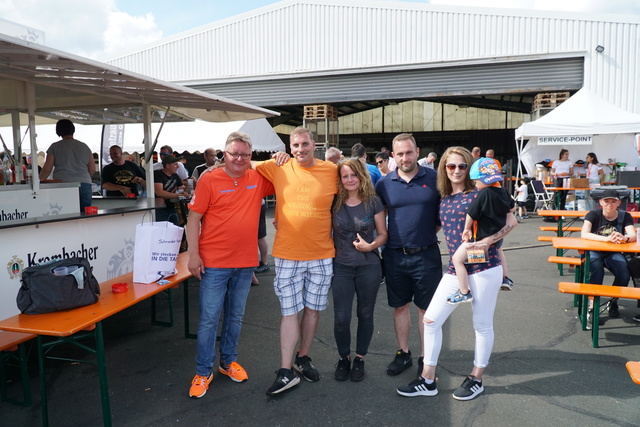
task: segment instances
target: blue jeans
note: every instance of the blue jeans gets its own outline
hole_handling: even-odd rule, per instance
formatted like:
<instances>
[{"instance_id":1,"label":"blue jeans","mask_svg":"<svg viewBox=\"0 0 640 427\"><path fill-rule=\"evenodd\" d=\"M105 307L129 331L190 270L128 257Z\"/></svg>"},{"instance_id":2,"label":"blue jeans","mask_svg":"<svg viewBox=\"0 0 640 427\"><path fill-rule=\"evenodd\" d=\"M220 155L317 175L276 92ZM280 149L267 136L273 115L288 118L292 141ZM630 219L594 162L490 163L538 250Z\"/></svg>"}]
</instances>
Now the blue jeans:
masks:
<instances>
[{"instance_id":1,"label":"blue jeans","mask_svg":"<svg viewBox=\"0 0 640 427\"><path fill-rule=\"evenodd\" d=\"M88 183L80 183L79 192L80 213L84 213L84 208L88 206L92 206L92 184Z\"/></svg>"},{"instance_id":2,"label":"blue jeans","mask_svg":"<svg viewBox=\"0 0 640 427\"><path fill-rule=\"evenodd\" d=\"M161 208L156 210L156 217L155 221L159 222L162 221L168 221L172 223L177 226L178 224L178 216L176 211L169 208Z\"/></svg>"},{"instance_id":3,"label":"blue jeans","mask_svg":"<svg viewBox=\"0 0 640 427\"><path fill-rule=\"evenodd\" d=\"M380 262L374 265L352 266L344 265L334 261L334 275L332 281L332 289L334 309L334 334L340 357L348 357L351 352L351 330L350 330L354 297L357 297L357 306L356 311L358 320L356 342L356 354L366 356L374 330L374 311L381 278L381 271Z\"/></svg>"},{"instance_id":4,"label":"blue jeans","mask_svg":"<svg viewBox=\"0 0 640 427\"><path fill-rule=\"evenodd\" d=\"M613 286L620 286L625 287L629 285L630 275L626 259L622 253L603 253L595 251L589 251L590 261L590 278L589 282L592 284L603 284L604 276L604 267L606 267L614 276Z\"/></svg>"},{"instance_id":5,"label":"blue jeans","mask_svg":"<svg viewBox=\"0 0 640 427\"><path fill-rule=\"evenodd\" d=\"M224 307L220 346L220 358L221 364L227 365L236 360L238 344L246 302L251 285L251 280L254 267L247 268L206 268L200 283L200 317L197 335L196 375L209 376L212 370L216 355L215 349L219 318Z\"/></svg>"}]
</instances>

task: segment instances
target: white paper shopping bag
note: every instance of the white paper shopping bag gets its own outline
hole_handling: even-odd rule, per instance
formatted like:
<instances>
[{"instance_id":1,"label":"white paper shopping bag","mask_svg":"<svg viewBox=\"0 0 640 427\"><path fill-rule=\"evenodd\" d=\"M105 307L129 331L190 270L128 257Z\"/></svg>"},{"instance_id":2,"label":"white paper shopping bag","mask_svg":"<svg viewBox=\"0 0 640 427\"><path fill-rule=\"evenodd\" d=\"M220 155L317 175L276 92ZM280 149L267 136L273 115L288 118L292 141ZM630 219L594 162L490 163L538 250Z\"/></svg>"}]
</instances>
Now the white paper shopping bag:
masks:
<instances>
[{"instance_id":1,"label":"white paper shopping bag","mask_svg":"<svg viewBox=\"0 0 640 427\"><path fill-rule=\"evenodd\" d=\"M175 226L172 222L154 222L138 224L136 230L134 255L133 278L133 282L148 283L155 282L163 278L176 274L175 268L184 231L182 227Z\"/></svg>"}]
</instances>

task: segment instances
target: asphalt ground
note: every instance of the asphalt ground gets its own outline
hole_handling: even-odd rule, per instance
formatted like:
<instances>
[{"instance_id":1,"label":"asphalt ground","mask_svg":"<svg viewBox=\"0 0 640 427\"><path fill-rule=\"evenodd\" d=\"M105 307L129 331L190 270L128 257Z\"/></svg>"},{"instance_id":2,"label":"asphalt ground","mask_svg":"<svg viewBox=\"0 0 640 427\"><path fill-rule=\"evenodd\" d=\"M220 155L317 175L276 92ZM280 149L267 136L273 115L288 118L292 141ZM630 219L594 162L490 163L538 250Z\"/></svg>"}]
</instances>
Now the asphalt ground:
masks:
<instances>
[{"instance_id":1,"label":"asphalt ground","mask_svg":"<svg viewBox=\"0 0 640 427\"><path fill-rule=\"evenodd\" d=\"M279 368L279 304L272 289L273 270L259 276L260 285L250 291L237 360L248 371L249 381L237 384L217 372L208 392L202 399L189 399L188 391L195 367L196 340L184 338L182 289L174 291L175 327L151 326L149 300L104 321L112 418L114 426L164 426L187 425L218 426L371 426L437 425L442 426L578 426L640 426L640 386L631 382L624 365L629 360L640 360L640 325L631 319L640 312L635 300L620 301L620 319L607 318L600 331L600 348L592 348L589 332L581 331L572 296L557 292L559 280L574 280L571 272L560 278L556 265L547 263L547 257L555 253L550 244L536 241L543 223L541 217L531 216L506 238L504 246L514 291L501 291L495 316L495 343L492 358L484 377L485 392L472 401L459 402L450 395L472 368L474 339L470 304L461 305L444 326L444 342L437 373L439 394L434 397L401 398L394 390L415 378L419 342L414 311L411 342L415 365L396 377L387 376L386 369L397 348L391 310L386 303L386 288L381 286L375 312L375 332L366 361L366 378L361 382L337 382L332 376L338 357L332 329L332 303L322 315L310 356L322 375L318 383L304 382L279 396L269 398L264 394L275 378L274 372ZM94 365L50 360L46 365L50 426L96 426L102 423L97 369ZM33 350L30 359L31 384L34 403L28 408L0 402L0 426L36 426L41 424L37 366ZM197 325L197 280L190 280L192 331ZM9 395L18 396L21 390L16 371L9 369ZM89 356L72 349L62 349L62 354L92 360ZM160 315L169 313L166 304L160 307ZM274 229L269 225L269 241L273 239ZM607 274L605 284L613 279Z\"/></svg>"}]
</instances>

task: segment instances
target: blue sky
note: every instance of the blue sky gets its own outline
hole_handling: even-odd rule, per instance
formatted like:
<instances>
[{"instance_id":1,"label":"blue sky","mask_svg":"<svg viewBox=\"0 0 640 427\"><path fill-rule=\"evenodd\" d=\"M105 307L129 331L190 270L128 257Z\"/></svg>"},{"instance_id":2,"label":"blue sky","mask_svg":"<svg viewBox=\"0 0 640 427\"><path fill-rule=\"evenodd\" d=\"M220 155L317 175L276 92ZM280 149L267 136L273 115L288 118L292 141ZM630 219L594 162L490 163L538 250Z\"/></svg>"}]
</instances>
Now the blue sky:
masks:
<instances>
[{"instance_id":1,"label":"blue sky","mask_svg":"<svg viewBox=\"0 0 640 427\"><path fill-rule=\"evenodd\" d=\"M276 3L275 0L56 0L0 0L0 31L12 35L3 24L2 19L24 26L44 31L44 45L82 56L104 60L157 41L162 38L212 23L216 21ZM461 6L553 10L640 15L640 0L481 0L403 0L412 3L426 3ZM398 1L386 0L386 4ZM368 5L374 1L362 1Z\"/></svg>"}]
</instances>

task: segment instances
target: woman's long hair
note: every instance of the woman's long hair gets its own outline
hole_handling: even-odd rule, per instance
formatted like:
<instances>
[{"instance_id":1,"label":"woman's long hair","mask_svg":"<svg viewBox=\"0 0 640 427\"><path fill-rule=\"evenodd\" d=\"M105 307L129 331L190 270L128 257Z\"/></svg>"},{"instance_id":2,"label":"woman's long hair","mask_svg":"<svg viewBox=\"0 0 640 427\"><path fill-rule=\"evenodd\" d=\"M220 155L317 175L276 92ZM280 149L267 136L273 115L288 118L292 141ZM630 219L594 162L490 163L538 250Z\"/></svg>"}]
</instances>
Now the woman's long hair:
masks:
<instances>
[{"instance_id":1,"label":"woman's long hair","mask_svg":"<svg viewBox=\"0 0 640 427\"><path fill-rule=\"evenodd\" d=\"M356 175L360 182L358 190L358 197L365 205L365 207L371 206L375 206L375 198L376 194L369 173L364 164L360 159L350 158L339 164L337 169L338 177L338 191L333 208L333 213L337 213L345 203L349 196L347 191L342 184L341 175L342 169L347 165Z\"/></svg>"},{"instance_id":2,"label":"woman's long hair","mask_svg":"<svg viewBox=\"0 0 640 427\"><path fill-rule=\"evenodd\" d=\"M593 164L598 164L599 162L597 157L595 153L591 152L586 155L592 158L591 162Z\"/></svg>"},{"instance_id":3,"label":"woman's long hair","mask_svg":"<svg viewBox=\"0 0 640 427\"><path fill-rule=\"evenodd\" d=\"M468 149L460 146L454 146L447 149L442 156L438 166L437 179L437 187L441 197L444 197L452 194L453 188L447 174L446 165L449 162L448 157L453 154L457 154L463 157L468 166L466 172L463 192L467 193L474 190L475 186L473 182L470 178L470 168L474 161L474 159Z\"/></svg>"},{"instance_id":4,"label":"woman's long hair","mask_svg":"<svg viewBox=\"0 0 640 427\"><path fill-rule=\"evenodd\" d=\"M566 149L564 149L564 148L560 150L559 156L559 160L562 160L562 156L570 150Z\"/></svg>"}]
</instances>

